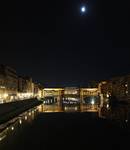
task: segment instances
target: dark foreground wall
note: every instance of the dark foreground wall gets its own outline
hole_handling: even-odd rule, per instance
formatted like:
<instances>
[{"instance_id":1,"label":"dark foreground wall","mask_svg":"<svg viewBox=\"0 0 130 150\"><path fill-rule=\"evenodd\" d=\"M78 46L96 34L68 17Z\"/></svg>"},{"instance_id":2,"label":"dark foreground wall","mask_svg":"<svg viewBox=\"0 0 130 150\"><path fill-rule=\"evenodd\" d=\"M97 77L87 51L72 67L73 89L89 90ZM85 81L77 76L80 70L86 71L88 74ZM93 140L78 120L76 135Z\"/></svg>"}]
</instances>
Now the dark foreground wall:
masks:
<instances>
[{"instance_id":1,"label":"dark foreground wall","mask_svg":"<svg viewBox=\"0 0 130 150\"><path fill-rule=\"evenodd\" d=\"M0 124L1 124L13 118L23 112L27 110L36 106L40 105L42 102L37 100L38 99L30 99L28 100L18 101L9 103L1 104L0 105Z\"/></svg>"}]
</instances>

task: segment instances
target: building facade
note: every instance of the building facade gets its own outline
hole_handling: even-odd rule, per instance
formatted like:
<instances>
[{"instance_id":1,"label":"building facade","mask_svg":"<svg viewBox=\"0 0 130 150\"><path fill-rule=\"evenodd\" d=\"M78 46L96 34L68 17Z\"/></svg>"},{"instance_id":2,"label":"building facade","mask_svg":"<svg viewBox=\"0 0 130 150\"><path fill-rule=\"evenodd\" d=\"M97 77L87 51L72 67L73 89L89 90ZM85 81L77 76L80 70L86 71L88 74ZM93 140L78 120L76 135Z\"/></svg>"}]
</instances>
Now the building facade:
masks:
<instances>
[{"instance_id":1,"label":"building facade","mask_svg":"<svg viewBox=\"0 0 130 150\"><path fill-rule=\"evenodd\" d=\"M28 99L36 97L38 98L42 98L44 93L43 92L43 87L39 84L37 84L33 82L31 77L24 76L18 76L15 70L12 68L8 66L0 64L0 103L12 102L12 101Z\"/></svg>"},{"instance_id":2,"label":"building facade","mask_svg":"<svg viewBox=\"0 0 130 150\"><path fill-rule=\"evenodd\" d=\"M18 80L18 99L28 99L34 97L34 83L32 82L32 78L28 77L19 77Z\"/></svg>"},{"instance_id":3,"label":"building facade","mask_svg":"<svg viewBox=\"0 0 130 150\"><path fill-rule=\"evenodd\" d=\"M7 102L13 101L17 99L18 85L18 77L16 71L12 68L8 66L4 65L0 65L0 93L1 101L2 103Z\"/></svg>"},{"instance_id":4,"label":"building facade","mask_svg":"<svg viewBox=\"0 0 130 150\"><path fill-rule=\"evenodd\" d=\"M101 82L99 85L99 87L103 96L104 100L105 100L111 96L113 95L114 96L118 99L117 100L121 101L125 101L130 102L130 75L126 75L126 76L117 77L111 78L111 79L104 82Z\"/></svg>"},{"instance_id":5,"label":"building facade","mask_svg":"<svg viewBox=\"0 0 130 150\"><path fill-rule=\"evenodd\" d=\"M0 103L3 103L5 98L6 98L7 94L6 93L6 85L5 80L6 82L5 77L4 68L1 64L0 67Z\"/></svg>"},{"instance_id":6,"label":"building facade","mask_svg":"<svg viewBox=\"0 0 130 150\"><path fill-rule=\"evenodd\" d=\"M67 87L65 88L64 89L64 99L67 100L80 101L80 88L74 87Z\"/></svg>"}]
</instances>

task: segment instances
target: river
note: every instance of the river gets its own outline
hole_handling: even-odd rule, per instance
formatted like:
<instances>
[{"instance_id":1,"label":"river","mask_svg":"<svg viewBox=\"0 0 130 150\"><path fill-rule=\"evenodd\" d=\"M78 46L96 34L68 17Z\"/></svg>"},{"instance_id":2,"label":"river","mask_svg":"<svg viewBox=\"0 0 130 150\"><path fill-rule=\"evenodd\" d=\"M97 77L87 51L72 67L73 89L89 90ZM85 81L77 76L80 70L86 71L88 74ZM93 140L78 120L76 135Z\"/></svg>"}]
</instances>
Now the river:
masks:
<instances>
[{"instance_id":1,"label":"river","mask_svg":"<svg viewBox=\"0 0 130 150\"><path fill-rule=\"evenodd\" d=\"M113 121L113 119L100 118L96 112L71 112L73 111L67 112L60 112L55 109L51 110L51 106L49 106L47 111L44 110L47 109L44 105L40 105L23 113L15 118L4 124L0 126L0 150L11 150L9 149L15 150L17 149L22 150L31 149L35 148L35 149L56 148L62 149L63 148L71 148L75 149L78 145L81 148L88 147L92 149L98 148L103 149L111 149L116 148L116 149L120 148L125 149L126 146L130 146L128 141L130 137L129 126L129 119L123 121L126 126L118 125L117 121ZM50 107L50 112L49 110Z\"/></svg>"}]
</instances>

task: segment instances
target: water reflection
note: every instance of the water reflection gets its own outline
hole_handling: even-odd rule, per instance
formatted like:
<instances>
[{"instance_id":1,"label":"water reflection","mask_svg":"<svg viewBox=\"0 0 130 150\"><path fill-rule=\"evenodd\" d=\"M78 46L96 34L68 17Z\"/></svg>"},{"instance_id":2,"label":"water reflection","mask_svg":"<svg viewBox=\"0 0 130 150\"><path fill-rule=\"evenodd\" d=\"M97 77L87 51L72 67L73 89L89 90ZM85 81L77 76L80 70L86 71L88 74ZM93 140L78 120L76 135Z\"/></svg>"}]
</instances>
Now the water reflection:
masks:
<instances>
[{"instance_id":1,"label":"water reflection","mask_svg":"<svg viewBox=\"0 0 130 150\"><path fill-rule=\"evenodd\" d=\"M48 112L46 113L51 112L62 112L62 108L59 106L54 104L52 105L41 105L40 108L40 112Z\"/></svg>"},{"instance_id":2,"label":"water reflection","mask_svg":"<svg viewBox=\"0 0 130 150\"><path fill-rule=\"evenodd\" d=\"M90 105L92 106L86 105L80 105L68 106L66 105L63 107L56 105L45 105L43 104L39 106L29 110L23 113L9 121L5 123L0 125L0 143L4 141L4 139L5 139L14 133L17 132L23 127L27 124L32 122L37 115L38 113L59 112L77 112L83 110L83 112L85 112L89 110L93 112L94 112L98 110L99 117L106 119L114 120L119 125L122 127L126 127L129 125L130 107L129 105L119 105L115 107L111 107L107 104L103 106L103 107L99 109L99 106L95 105Z\"/></svg>"},{"instance_id":3,"label":"water reflection","mask_svg":"<svg viewBox=\"0 0 130 150\"><path fill-rule=\"evenodd\" d=\"M22 124L22 120L20 118L19 122L20 126Z\"/></svg>"},{"instance_id":4,"label":"water reflection","mask_svg":"<svg viewBox=\"0 0 130 150\"><path fill-rule=\"evenodd\" d=\"M39 112L45 112L43 113L54 112L98 112L99 108L99 105L95 104L89 104L91 105L86 104L82 104L81 106L80 104L66 105L68 104L64 105L51 104L45 105L47 104L42 104L44 105L39 106Z\"/></svg>"},{"instance_id":5,"label":"water reflection","mask_svg":"<svg viewBox=\"0 0 130 150\"><path fill-rule=\"evenodd\" d=\"M130 116L129 118L130 114L130 107L129 103L128 105L122 105L120 104L113 107L112 107L107 104L108 105L103 106L100 110L99 117L110 120L114 121L114 123L116 123L120 126L124 128L125 127L126 129L129 125Z\"/></svg>"},{"instance_id":6,"label":"water reflection","mask_svg":"<svg viewBox=\"0 0 130 150\"><path fill-rule=\"evenodd\" d=\"M14 130L14 126L12 126L11 128L12 132Z\"/></svg>"},{"instance_id":7,"label":"water reflection","mask_svg":"<svg viewBox=\"0 0 130 150\"><path fill-rule=\"evenodd\" d=\"M35 117L38 113L39 109L39 107L35 107L35 108L29 110L23 113L9 121L5 123L0 125L0 143L6 138L13 134L14 132L18 132L20 128L18 127L22 127L21 128L25 125L33 121Z\"/></svg>"}]
</instances>

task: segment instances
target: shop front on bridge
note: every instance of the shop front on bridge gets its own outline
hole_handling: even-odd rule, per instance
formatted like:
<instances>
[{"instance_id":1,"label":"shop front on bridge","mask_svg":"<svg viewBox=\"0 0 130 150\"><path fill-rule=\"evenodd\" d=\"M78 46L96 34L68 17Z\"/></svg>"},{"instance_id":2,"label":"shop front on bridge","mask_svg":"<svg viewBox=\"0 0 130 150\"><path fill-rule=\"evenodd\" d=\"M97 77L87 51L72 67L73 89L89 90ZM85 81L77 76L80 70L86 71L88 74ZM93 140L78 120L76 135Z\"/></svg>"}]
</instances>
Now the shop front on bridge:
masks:
<instances>
[{"instance_id":1,"label":"shop front on bridge","mask_svg":"<svg viewBox=\"0 0 130 150\"><path fill-rule=\"evenodd\" d=\"M67 87L65 88L45 88L43 91L44 98L43 102L45 106L46 105L50 106L54 108L55 107L59 107L57 108L63 111L84 111L98 111L98 109L100 106L100 95L98 89L99 88L83 88L71 87Z\"/></svg>"}]
</instances>

